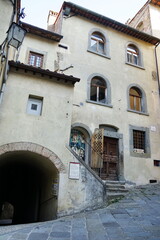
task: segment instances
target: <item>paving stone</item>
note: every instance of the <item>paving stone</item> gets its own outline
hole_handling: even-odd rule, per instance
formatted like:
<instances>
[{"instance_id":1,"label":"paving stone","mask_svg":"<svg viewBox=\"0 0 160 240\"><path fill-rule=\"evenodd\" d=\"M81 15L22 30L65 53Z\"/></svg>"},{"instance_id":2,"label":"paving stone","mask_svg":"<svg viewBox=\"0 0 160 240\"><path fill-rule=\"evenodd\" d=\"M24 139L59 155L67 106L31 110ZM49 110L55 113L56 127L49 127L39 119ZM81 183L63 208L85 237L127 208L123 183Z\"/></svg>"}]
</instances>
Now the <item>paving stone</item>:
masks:
<instances>
[{"instance_id":1,"label":"paving stone","mask_svg":"<svg viewBox=\"0 0 160 240\"><path fill-rule=\"evenodd\" d=\"M108 216L105 212L104 214L99 214L99 217L102 223L110 222L114 222L115 220L114 216L112 214L108 214Z\"/></svg>"},{"instance_id":2,"label":"paving stone","mask_svg":"<svg viewBox=\"0 0 160 240\"><path fill-rule=\"evenodd\" d=\"M76 214L74 216L66 217L52 221L41 223L25 224L0 227L0 240L160 240L160 184L154 185L140 186L132 189L126 197L118 202L102 209L91 211L86 213Z\"/></svg>"},{"instance_id":3,"label":"paving stone","mask_svg":"<svg viewBox=\"0 0 160 240\"><path fill-rule=\"evenodd\" d=\"M88 240L109 240L109 238L105 232L103 232L99 231L98 234L94 234L96 233L93 231L89 231L88 234Z\"/></svg>"},{"instance_id":4,"label":"paving stone","mask_svg":"<svg viewBox=\"0 0 160 240\"><path fill-rule=\"evenodd\" d=\"M18 233L13 234L11 238L10 239L10 240L14 239L19 240L25 240L28 236L28 234L21 233L17 232Z\"/></svg>"},{"instance_id":5,"label":"paving stone","mask_svg":"<svg viewBox=\"0 0 160 240\"><path fill-rule=\"evenodd\" d=\"M5 235L1 236L0 235L0 240L7 240L11 237L10 234Z\"/></svg>"},{"instance_id":6,"label":"paving stone","mask_svg":"<svg viewBox=\"0 0 160 240\"><path fill-rule=\"evenodd\" d=\"M30 237L26 240L47 240L48 236L48 234L46 233L32 233L28 236Z\"/></svg>"},{"instance_id":7,"label":"paving stone","mask_svg":"<svg viewBox=\"0 0 160 240\"><path fill-rule=\"evenodd\" d=\"M67 238L70 238L70 233L68 232L51 232L50 235L52 237L60 239L58 238L65 238L63 239Z\"/></svg>"},{"instance_id":8,"label":"paving stone","mask_svg":"<svg viewBox=\"0 0 160 240\"><path fill-rule=\"evenodd\" d=\"M110 210L111 214L127 214L127 213L126 209L114 209Z\"/></svg>"},{"instance_id":9,"label":"paving stone","mask_svg":"<svg viewBox=\"0 0 160 240\"><path fill-rule=\"evenodd\" d=\"M115 228L119 227L119 224L117 222L105 222L107 223L103 223L103 226L106 228L114 228L117 227Z\"/></svg>"}]
</instances>

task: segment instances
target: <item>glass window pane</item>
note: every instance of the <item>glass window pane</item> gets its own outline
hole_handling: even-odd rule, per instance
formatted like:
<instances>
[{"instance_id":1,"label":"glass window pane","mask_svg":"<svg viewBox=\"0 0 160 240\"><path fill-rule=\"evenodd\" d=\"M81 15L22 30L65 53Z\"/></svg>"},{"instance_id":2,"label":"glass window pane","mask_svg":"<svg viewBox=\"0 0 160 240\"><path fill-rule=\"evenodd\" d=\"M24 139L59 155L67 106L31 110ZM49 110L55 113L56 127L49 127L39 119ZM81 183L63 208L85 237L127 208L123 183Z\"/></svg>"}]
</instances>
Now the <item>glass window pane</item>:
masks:
<instances>
[{"instance_id":1,"label":"glass window pane","mask_svg":"<svg viewBox=\"0 0 160 240\"><path fill-rule=\"evenodd\" d=\"M104 79L100 78L93 78L92 81L91 85L92 84L93 85L106 87L106 81L105 83Z\"/></svg>"},{"instance_id":2,"label":"glass window pane","mask_svg":"<svg viewBox=\"0 0 160 240\"><path fill-rule=\"evenodd\" d=\"M98 49L100 53L104 53L104 43L99 42L99 48Z\"/></svg>"},{"instance_id":3,"label":"glass window pane","mask_svg":"<svg viewBox=\"0 0 160 240\"><path fill-rule=\"evenodd\" d=\"M29 63L30 65L34 66L35 56L31 55L30 58Z\"/></svg>"},{"instance_id":4,"label":"glass window pane","mask_svg":"<svg viewBox=\"0 0 160 240\"><path fill-rule=\"evenodd\" d=\"M99 87L99 101L103 103L105 103L105 88L103 88Z\"/></svg>"},{"instance_id":5,"label":"glass window pane","mask_svg":"<svg viewBox=\"0 0 160 240\"><path fill-rule=\"evenodd\" d=\"M91 89L90 100L95 101L97 101L97 87L95 86L91 86Z\"/></svg>"},{"instance_id":6,"label":"glass window pane","mask_svg":"<svg viewBox=\"0 0 160 240\"><path fill-rule=\"evenodd\" d=\"M93 51L97 51L97 42L95 40L91 39L91 48Z\"/></svg>"},{"instance_id":7,"label":"glass window pane","mask_svg":"<svg viewBox=\"0 0 160 240\"><path fill-rule=\"evenodd\" d=\"M127 50L127 61L136 65L138 65L139 56L137 47L133 45L128 45Z\"/></svg>"}]
</instances>

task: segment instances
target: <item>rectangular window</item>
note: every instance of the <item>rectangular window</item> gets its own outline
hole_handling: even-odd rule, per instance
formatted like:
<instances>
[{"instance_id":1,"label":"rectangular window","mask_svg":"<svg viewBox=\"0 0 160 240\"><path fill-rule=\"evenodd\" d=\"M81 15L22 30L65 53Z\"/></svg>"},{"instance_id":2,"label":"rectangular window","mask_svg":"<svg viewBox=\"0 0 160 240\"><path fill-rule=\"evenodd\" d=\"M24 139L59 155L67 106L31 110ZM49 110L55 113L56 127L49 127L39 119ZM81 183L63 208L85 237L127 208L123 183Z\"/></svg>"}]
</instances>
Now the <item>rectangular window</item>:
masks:
<instances>
[{"instance_id":1,"label":"rectangular window","mask_svg":"<svg viewBox=\"0 0 160 240\"><path fill-rule=\"evenodd\" d=\"M133 130L133 146L134 150L136 150L142 153L143 152L145 152L145 133L146 132L142 131Z\"/></svg>"},{"instance_id":2,"label":"rectangular window","mask_svg":"<svg viewBox=\"0 0 160 240\"><path fill-rule=\"evenodd\" d=\"M37 97L29 96L27 106L27 112L28 114L40 116L42 112L42 106L43 98L39 97Z\"/></svg>"},{"instance_id":3,"label":"rectangular window","mask_svg":"<svg viewBox=\"0 0 160 240\"><path fill-rule=\"evenodd\" d=\"M130 139L130 155L134 157L143 158L149 158L151 157L150 142L149 132L149 128L145 127L141 127L129 125Z\"/></svg>"},{"instance_id":4,"label":"rectangular window","mask_svg":"<svg viewBox=\"0 0 160 240\"><path fill-rule=\"evenodd\" d=\"M154 166L159 167L160 167L160 160L154 160Z\"/></svg>"},{"instance_id":5,"label":"rectangular window","mask_svg":"<svg viewBox=\"0 0 160 240\"><path fill-rule=\"evenodd\" d=\"M30 52L29 55L28 64L35 67L41 67L42 69L43 65L43 58L44 56L40 54L34 52Z\"/></svg>"}]
</instances>

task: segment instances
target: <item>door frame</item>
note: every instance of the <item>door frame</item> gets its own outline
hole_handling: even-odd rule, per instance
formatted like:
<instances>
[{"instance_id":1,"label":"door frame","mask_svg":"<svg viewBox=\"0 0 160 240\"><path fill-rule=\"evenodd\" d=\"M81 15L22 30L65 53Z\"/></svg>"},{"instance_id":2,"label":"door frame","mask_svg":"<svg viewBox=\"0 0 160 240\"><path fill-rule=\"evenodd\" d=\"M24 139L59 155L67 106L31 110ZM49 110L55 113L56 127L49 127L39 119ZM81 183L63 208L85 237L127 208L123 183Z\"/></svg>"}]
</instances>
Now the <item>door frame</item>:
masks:
<instances>
[{"instance_id":1,"label":"door frame","mask_svg":"<svg viewBox=\"0 0 160 240\"><path fill-rule=\"evenodd\" d=\"M125 180L124 177L124 155L123 140L123 134L117 132L109 131L108 131L104 129L104 137L106 137L118 139L118 179L119 181L123 181Z\"/></svg>"}]
</instances>

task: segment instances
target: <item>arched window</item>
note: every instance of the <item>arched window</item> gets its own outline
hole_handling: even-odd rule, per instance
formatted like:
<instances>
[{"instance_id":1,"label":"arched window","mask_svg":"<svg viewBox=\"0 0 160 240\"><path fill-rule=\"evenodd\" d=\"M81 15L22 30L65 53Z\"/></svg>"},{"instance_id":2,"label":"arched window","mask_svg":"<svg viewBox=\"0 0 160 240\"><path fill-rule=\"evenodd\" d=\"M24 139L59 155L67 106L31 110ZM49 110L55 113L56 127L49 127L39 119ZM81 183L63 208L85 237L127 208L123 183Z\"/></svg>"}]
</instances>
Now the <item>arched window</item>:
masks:
<instances>
[{"instance_id":1,"label":"arched window","mask_svg":"<svg viewBox=\"0 0 160 240\"><path fill-rule=\"evenodd\" d=\"M140 57L138 48L134 45L133 44L129 44L127 47L127 62L135 65L141 65L140 62Z\"/></svg>"},{"instance_id":2,"label":"arched window","mask_svg":"<svg viewBox=\"0 0 160 240\"><path fill-rule=\"evenodd\" d=\"M147 102L146 95L143 89L137 84L132 84L128 86L127 91L128 108L128 111L140 113L146 115L148 115L147 108Z\"/></svg>"},{"instance_id":3,"label":"arched window","mask_svg":"<svg viewBox=\"0 0 160 240\"><path fill-rule=\"evenodd\" d=\"M104 79L100 77L94 77L94 79L93 77L91 81L90 94L90 100L103 103L106 103L106 90L107 88L106 83Z\"/></svg>"},{"instance_id":4,"label":"arched window","mask_svg":"<svg viewBox=\"0 0 160 240\"><path fill-rule=\"evenodd\" d=\"M92 50L98 53L105 54L105 47L104 49L105 41L104 37L101 33L97 32L93 32L95 33L92 33L91 38L91 47L90 45L91 50Z\"/></svg>"},{"instance_id":5,"label":"arched window","mask_svg":"<svg viewBox=\"0 0 160 240\"><path fill-rule=\"evenodd\" d=\"M88 40L88 51L102 56L105 57L110 58L109 53L109 41L105 32L98 28L96 28L92 29L89 33Z\"/></svg>"},{"instance_id":6,"label":"arched window","mask_svg":"<svg viewBox=\"0 0 160 240\"><path fill-rule=\"evenodd\" d=\"M136 87L132 87L132 89L131 87L129 92L130 102L130 109L138 111L142 111L142 95L141 91L137 88Z\"/></svg>"}]
</instances>

